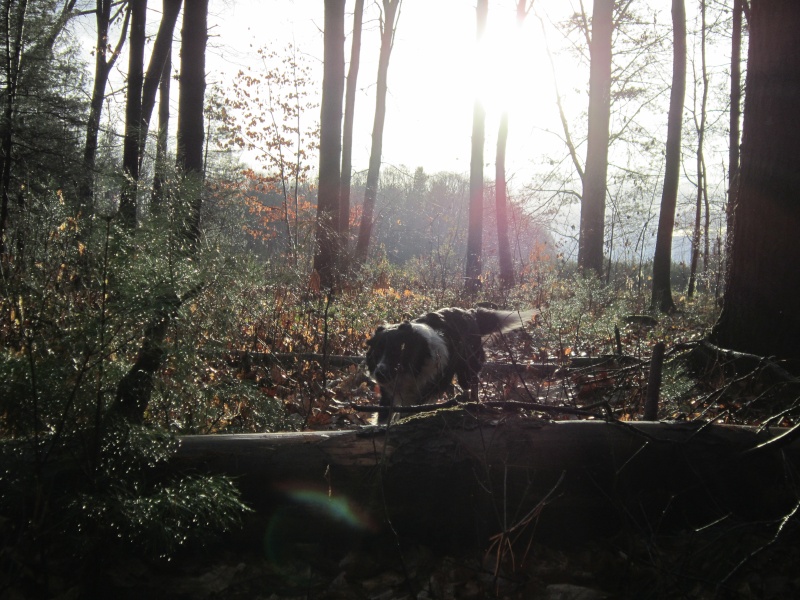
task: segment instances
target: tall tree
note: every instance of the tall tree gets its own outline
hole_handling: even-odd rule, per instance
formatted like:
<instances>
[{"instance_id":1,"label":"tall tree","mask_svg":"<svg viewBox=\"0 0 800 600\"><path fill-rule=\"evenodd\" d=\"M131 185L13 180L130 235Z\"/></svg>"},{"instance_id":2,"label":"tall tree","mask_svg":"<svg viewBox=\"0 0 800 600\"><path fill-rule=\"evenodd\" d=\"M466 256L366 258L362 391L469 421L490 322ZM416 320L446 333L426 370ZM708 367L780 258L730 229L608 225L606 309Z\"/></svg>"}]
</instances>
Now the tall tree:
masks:
<instances>
[{"instance_id":1,"label":"tall tree","mask_svg":"<svg viewBox=\"0 0 800 600\"><path fill-rule=\"evenodd\" d=\"M316 231L316 249L313 267L319 277L321 287L330 290L334 286L340 254L340 248L338 231L339 215L341 142L344 82L344 30L345 0L325 0L323 78L323 85L320 116L320 157Z\"/></svg>"},{"instance_id":2,"label":"tall tree","mask_svg":"<svg viewBox=\"0 0 800 600\"><path fill-rule=\"evenodd\" d=\"M498 238L498 254L501 285L507 289L514 286L514 275L508 231L508 207L505 163L509 116L508 111L504 111L502 115L498 133L496 155L496 176L495 203Z\"/></svg>"},{"instance_id":3,"label":"tall tree","mask_svg":"<svg viewBox=\"0 0 800 600\"><path fill-rule=\"evenodd\" d=\"M508 231L508 206L506 172L506 152L509 123L509 116L507 110L503 112L498 130L495 167L496 167L495 178L496 183L495 198L496 221L498 237L498 255L501 285L507 289L514 286L514 273ZM528 0L517 0L517 24L521 29L529 10ZM530 5L534 4L531 0Z\"/></svg>"},{"instance_id":4,"label":"tall tree","mask_svg":"<svg viewBox=\"0 0 800 600\"><path fill-rule=\"evenodd\" d=\"M465 291L470 294L474 294L479 288L482 271L482 243L484 179L483 172L485 133L485 109L480 99L476 97L474 102L471 147L470 172L469 211L465 277ZM476 45L479 45L485 33L488 10L488 0L478 0L476 10ZM475 76L479 77L479 70L475 68Z\"/></svg>"},{"instance_id":5,"label":"tall tree","mask_svg":"<svg viewBox=\"0 0 800 600\"><path fill-rule=\"evenodd\" d=\"M176 135L177 141L176 164L186 186L184 193L188 194L188 210L185 233L191 247L195 249L200 239L201 189L203 174L204 123L205 73L205 56L208 33L207 22L209 0L190 0L184 7L181 42L178 118Z\"/></svg>"},{"instance_id":6,"label":"tall tree","mask_svg":"<svg viewBox=\"0 0 800 600\"><path fill-rule=\"evenodd\" d=\"M751 4L749 22L749 41L740 170L734 215L727 285L724 293L722 313L712 333L712 339L715 343L735 350L790 359L800 359L800 312L797 308L800 285L797 269L800 262L800 245L796 241L800 228L800 158L800 54L800 4L794 0L760 0Z\"/></svg>"},{"instance_id":7,"label":"tall tree","mask_svg":"<svg viewBox=\"0 0 800 600\"><path fill-rule=\"evenodd\" d=\"M208 34L207 21L209 0L190 0L185 4L181 36L181 48L177 142L177 168L183 178L183 192L187 199L188 211L182 232L187 243L183 251L190 257L198 248L201 232L200 226L201 192L203 173L204 120L203 115L205 91L205 56ZM153 300L153 315L145 328L141 347L134 363L118 384L111 411L132 422L142 422L151 396L155 374L161 367L165 357L164 340L181 305L195 297L203 290L202 282L180 296L169 284L156 291Z\"/></svg>"},{"instance_id":8,"label":"tall tree","mask_svg":"<svg viewBox=\"0 0 800 600\"><path fill-rule=\"evenodd\" d=\"M579 267L585 271L593 271L598 275L602 275L603 263L603 244L608 161L609 129L610 120L612 43L614 0L594 0L591 27L589 101L587 152L581 201L578 262Z\"/></svg>"},{"instance_id":9,"label":"tall tree","mask_svg":"<svg viewBox=\"0 0 800 600\"><path fill-rule=\"evenodd\" d=\"M158 127L156 142L155 164L152 195L150 209L155 215L160 211L163 203L163 195L167 164L168 142L170 111L170 92L172 61L172 55L171 50L164 64L163 71L159 84Z\"/></svg>"},{"instance_id":10,"label":"tall tree","mask_svg":"<svg viewBox=\"0 0 800 600\"><path fill-rule=\"evenodd\" d=\"M142 126L142 89L144 77L144 54L146 39L146 24L147 0L130 0L131 19L130 24L129 59L127 78L127 91L125 115L125 128L123 148L123 173L124 179L120 201L119 212L121 221L126 227L135 228L137 218L137 194L139 175L139 142Z\"/></svg>"},{"instance_id":11,"label":"tall tree","mask_svg":"<svg viewBox=\"0 0 800 600\"><path fill-rule=\"evenodd\" d=\"M672 242L680 174L680 152L682 121L685 93L686 61L686 21L684 0L672 0L673 47L673 70L667 128L665 172L653 265L653 282L651 302L652 308L665 312L672 312L675 308L672 296L670 279L671 269Z\"/></svg>"},{"instance_id":12,"label":"tall tree","mask_svg":"<svg viewBox=\"0 0 800 600\"><path fill-rule=\"evenodd\" d=\"M381 31L381 44L377 79L376 104L372 134L372 142L364 200L358 238L354 257L357 265L363 264L366 259L373 226L374 207L379 183L386 105L388 67L394 41L396 17L402 0L383 0L384 16Z\"/></svg>"},{"instance_id":13,"label":"tall tree","mask_svg":"<svg viewBox=\"0 0 800 600\"><path fill-rule=\"evenodd\" d=\"M109 44L111 26L121 13L122 8L112 15L113 0L97 0L95 8L96 32L96 39L94 52L95 60L94 80L90 102L90 111L86 131L86 138L83 155L83 171L79 185L79 200L80 210L86 217L93 210L94 178L101 118L109 76L114 65L121 52L127 33L130 16L130 5L126 5L121 33L115 46L112 51Z\"/></svg>"},{"instance_id":14,"label":"tall tree","mask_svg":"<svg viewBox=\"0 0 800 600\"><path fill-rule=\"evenodd\" d=\"M696 112L694 118L697 135L696 168L697 187L695 211L695 220L692 238L691 253L690 274L687 292L687 297L693 297L696 284L696 276L699 262L701 233L701 221L704 198L707 198L707 184L705 175L704 148L704 141L705 137L709 83L706 60L706 0L700 0L701 22L700 39L701 63L701 101L699 109L700 113L698 120ZM706 230L706 248L708 248L708 236Z\"/></svg>"},{"instance_id":15,"label":"tall tree","mask_svg":"<svg viewBox=\"0 0 800 600\"><path fill-rule=\"evenodd\" d=\"M144 77L142 91L142 109L141 116L139 157L140 167L143 159L149 125L155 105L158 88L164 76L169 77L169 71L164 67L171 58L171 53L174 29L181 6L183 0L162 0L162 16L157 34L154 42L148 67Z\"/></svg>"},{"instance_id":16,"label":"tall tree","mask_svg":"<svg viewBox=\"0 0 800 600\"><path fill-rule=\"evenodd\" d=\"M354 20L349 67L346 84L345 102L342 147L339 229L342 237L343 253L347 255L347 245L349 238L350 208L350 193L352 169L352 159L353 125L357 87L357 82L360 60L362 25L364 0L356 0L354 11Z\"/></svg>"},{"instance_id":17,"label":"tall tree","mask_svg":"<svg viewBox=\"0 0 800 600\"><path fill-rule=\"evenodd\" d=\"M23 47L23 36L27 5L26 0L16 3L6 0L4 8L3 21L4 28L3 37L5 42L3 50L3 61L5 85L3 92L5 102L3 107L2 128L1 153L2 167L0 171L0 197L2 203L0 207L0 252L6 253L6 232L9 215L10 203L9 195L11 184L12 163L13 159L12 154L14 139L14 121Z\"/></svg>"},{"instance_id":18,"label":"tall tree","mask_svg":"<svg viewBox=\"0 0 800 600\"><path fill-rule=\"evenodd\" d=\"M736 201L735 195L738 187L740 130L741 110L741 56L742 34L743 0L733 0L732 15L730 85L729 143L728 188L728 197L726 213L726 222L729 242L733 229L733 211Z\"/></svg>"}]
</instances>

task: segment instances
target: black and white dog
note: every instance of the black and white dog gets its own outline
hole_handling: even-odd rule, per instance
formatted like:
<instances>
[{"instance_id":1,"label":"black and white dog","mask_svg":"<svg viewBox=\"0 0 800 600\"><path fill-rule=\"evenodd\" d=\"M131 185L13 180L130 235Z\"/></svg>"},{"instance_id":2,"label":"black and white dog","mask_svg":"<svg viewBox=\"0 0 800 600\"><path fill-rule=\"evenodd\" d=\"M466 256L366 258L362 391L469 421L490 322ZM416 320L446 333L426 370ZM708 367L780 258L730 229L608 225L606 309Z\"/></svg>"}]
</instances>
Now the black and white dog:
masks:
<instances>
[{"instance_id":1,"label":"black and white dog","mask_svg":"<svg viewBox=\"0 0 800 600\"><path fill-rule=\"evenodd\" d=\"M381 406L407 406L429 402L451 387L454 375L463 391L474 390L478 382L478 375L485 361L483 341L492 335L520 328L536 314L535 310L520 312L478 308L467 310L456 308L445 308L399 324L379 326L372 338L367 341L368 350L366 357L367 367L372 377L380 386ZM381 415L379 422L386 422L390 415Z\"/></svg>"}]
</instances>

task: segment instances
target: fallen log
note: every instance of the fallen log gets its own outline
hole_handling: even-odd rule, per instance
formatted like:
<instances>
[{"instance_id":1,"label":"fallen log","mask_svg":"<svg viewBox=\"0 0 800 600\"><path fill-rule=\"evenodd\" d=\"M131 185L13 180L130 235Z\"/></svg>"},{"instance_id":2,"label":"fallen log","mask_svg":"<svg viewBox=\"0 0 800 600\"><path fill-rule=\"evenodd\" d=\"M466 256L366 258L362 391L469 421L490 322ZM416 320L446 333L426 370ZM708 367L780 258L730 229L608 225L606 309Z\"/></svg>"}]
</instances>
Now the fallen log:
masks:
<instances>
[{"instance_id":1,"label":"fallen log","mask_svg":"<svg viewBox=\"0 0 800 600\"><path fill-rule=\"evenodd\" d=\"M236 477L245 499L263 520L249 532L263 537L268 548L310 539L337 544L392 530L400 539L460 548L483 547L493 534L525 531L540 540L567 542L629 529L640 533L695 528L732 514L744 519L773 519L788 513L797 501L788 475L800 465L800 443L779 444L774 452L765 443L778 434L745 427L682 423L576 421L554 422L458 408L406 419L385 429L377 427L354 431L189 436L180 438L180 448L169 468L227 474Z\"/></svg>"}]
</instances>

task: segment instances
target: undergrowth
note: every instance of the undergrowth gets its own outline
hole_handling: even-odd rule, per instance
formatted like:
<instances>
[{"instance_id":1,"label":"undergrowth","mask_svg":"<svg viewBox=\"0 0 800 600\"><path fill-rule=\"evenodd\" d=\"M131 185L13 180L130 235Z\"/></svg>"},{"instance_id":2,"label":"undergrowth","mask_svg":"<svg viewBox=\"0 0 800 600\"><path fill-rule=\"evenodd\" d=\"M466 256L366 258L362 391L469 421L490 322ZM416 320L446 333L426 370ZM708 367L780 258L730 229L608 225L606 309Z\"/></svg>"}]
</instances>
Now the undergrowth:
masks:
<instances>
[{"instance_id":1,"label":"undergrowth","mask_svg":"<svg viewBox=\"0 0 800 600\"><path fill-rule=\"evenodd\" d=\"M700 293L695 299L678 298L679 310L671 316L651 314L640 283L624 276L612 286L592 277L584 277L558 258L546 256L524 268L514 289L502 289L489 273L477 298L464 296L456 271L418 258L401 267L379 255L331 295L320 290L312 275L264 263L221 238L208 237L194 255L188 257L169 217L151 220L133 235L119 228L113 219L99 219L90 225L68 215L62 204L48 200L30 206L36 221L20 259L4 266L0 299L0 437L3 460L0 524L3 572L35 595L47 595L50 577L65 556L75 554L101 562L115 553L133 550L152 557L168 557L181 546L207 539L212 533L235 528L246 510L232 481L222 477L170 474L163 468L175 451L176 435L348 428L364 425L370 417L357 406L377 403L377 393L357 359L341 362L341 357L360 357L374 328L447 306L471 307L482 301L507 309L538 309L536 321L488 347L490 363L556 367L542 376L520 371L496 377L487 366L480 399L528 403L518 410L553 418L599 418L639 419L652 346L661 340L671 349L664 372L660 417L739 419L731 401L711 393L726 382L702 380L681 359L681 349L704 338L718 315L713 296ZM155 371L142 424L128 423L114 414L120 386L145 345L154 315L172 311L158 353L164 359ZM582 366L581 360L600 357L609 361Z\"/></svg>"}]
</instances>

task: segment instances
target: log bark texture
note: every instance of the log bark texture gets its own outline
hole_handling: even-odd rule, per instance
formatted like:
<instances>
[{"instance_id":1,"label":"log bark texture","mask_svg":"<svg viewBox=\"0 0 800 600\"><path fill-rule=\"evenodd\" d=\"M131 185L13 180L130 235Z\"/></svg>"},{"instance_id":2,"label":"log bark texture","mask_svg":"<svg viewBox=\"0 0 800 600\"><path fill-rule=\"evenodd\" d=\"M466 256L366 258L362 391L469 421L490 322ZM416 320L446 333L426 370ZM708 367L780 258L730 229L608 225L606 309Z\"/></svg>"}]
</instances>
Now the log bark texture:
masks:
<instances>
[{"instance_id":1,"label":"log bark texture","mask_svg":"<svg viewBox=\"0 0 800 600\"><path fill-rule=\"evenodd\" d=\"M393 531L401 541L415 541L453 548L484 548L491 535L526 529L540 541L573 542L625 530L643 533L698 527L729 515L745 519L774 519L790 511L797 497L785 474L797 468L800 447L789 438L754 450L777 435L750 428L695 424L631 423L588 421L550 422L499 413L477 415L460 408L408 419L384 429L375 428L353 431L224 435L183 437L171 468L228 474L237 478L245 499L264 520L252 533L262 536L268 547L291 540L323 539L344 544L381 532ZM547 505L535 509L549 495Z\"/></svg>"}]
</instances>

